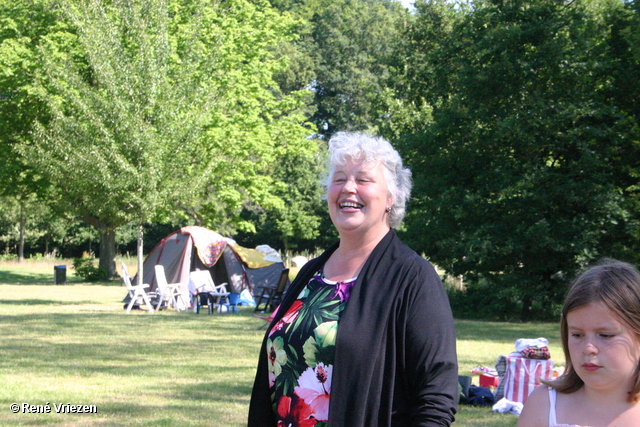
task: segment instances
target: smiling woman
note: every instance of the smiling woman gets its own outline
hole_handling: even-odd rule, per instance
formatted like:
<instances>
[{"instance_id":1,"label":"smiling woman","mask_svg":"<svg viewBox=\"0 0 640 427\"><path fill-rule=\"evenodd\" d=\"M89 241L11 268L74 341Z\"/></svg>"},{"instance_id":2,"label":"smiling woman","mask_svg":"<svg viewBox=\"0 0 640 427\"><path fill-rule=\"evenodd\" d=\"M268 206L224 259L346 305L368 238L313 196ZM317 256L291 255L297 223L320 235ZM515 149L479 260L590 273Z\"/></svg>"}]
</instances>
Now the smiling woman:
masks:
<instances>
[{"instance_id":1,"label":"smiling woman","mask_svg":"<svg viewBox=\"0 0 640 427\"><path fill-rule=\"evenodd\" d=\"M363 240L377 243L390 229L388 216L393 203L393 199L387 187L382 164L363 160L354 160L346 163L335 170L327 192L328 207L330 216L343 241L348 233L353 237L353 244L360 246ZM357 276L357 271L344 271L348 278ZM354 265L356 270L362 266Z\"/></svg>"},{"instance_id":2,"label":"smiling woman","mask_svg":"<svg viewBox=\"0 0 640 427\"><path fill-rule=\"evenodd\" d=\"M345 178L343 169L350 164L358 163L360 167L365 169L359 173L375 173L381 170L384 175L377 178L379 182L384 181L391 199L390 203L386 206L388 215L387 219L389 227L395 229L401 224L405 214L405 207L411 191L411 172L403 167L403 163L398 153L388 142L381 138L371 138L364 134L338 133L331 140L331 144L329 164L329 173L323 184L328 192L334 179ZM371 171L378 165L383 166L375 171Z\"/></svg>"},{"instance_id":3,"label":"smiling woman","mask_svg":"<svg viewBox=\"0 0 640 427\"><path fill-rule=\"evenodd\" d=\"M263 341L250 405L249 426L304 425L324 425L358 427L381 426L450 425L456 412L457 394L457 369L453 320L444 288L433 266L401 242L393 231L402 221L411 186L411 172L403 166L400 156L387 140L358 133L338 133L329 141L330 171L325 183L328 211L341 239L321 255L305 264L287 291Z\"/></svg>"}]
</instances>

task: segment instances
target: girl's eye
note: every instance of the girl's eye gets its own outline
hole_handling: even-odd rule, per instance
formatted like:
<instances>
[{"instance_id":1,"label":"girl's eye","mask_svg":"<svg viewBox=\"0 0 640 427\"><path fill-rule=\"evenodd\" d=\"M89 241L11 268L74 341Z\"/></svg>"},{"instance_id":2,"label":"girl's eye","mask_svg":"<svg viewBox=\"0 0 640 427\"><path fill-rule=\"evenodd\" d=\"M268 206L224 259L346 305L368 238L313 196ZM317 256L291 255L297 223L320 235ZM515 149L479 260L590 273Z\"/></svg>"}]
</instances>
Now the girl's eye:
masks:
<instances>
[{"instance_id":1,"label":"girl's eye","mask_svg":"<svg viewBox=\"0 0 640 427\"><path fill-rule=\"evenodd\" d=\"M612 338L615 336L612 334L600 334L601 337L606 338Z\"/></svg>"},{"instance_id":2,"label":"girl's eye","mask_svg":"<svg viewBox=\"0 0 640 427\"><path fill-rule=\"evenodd\" d=\"M572 333L570 336L574 338L579 338L583 335L579 333Z\"/></svg>"}]
</instances>

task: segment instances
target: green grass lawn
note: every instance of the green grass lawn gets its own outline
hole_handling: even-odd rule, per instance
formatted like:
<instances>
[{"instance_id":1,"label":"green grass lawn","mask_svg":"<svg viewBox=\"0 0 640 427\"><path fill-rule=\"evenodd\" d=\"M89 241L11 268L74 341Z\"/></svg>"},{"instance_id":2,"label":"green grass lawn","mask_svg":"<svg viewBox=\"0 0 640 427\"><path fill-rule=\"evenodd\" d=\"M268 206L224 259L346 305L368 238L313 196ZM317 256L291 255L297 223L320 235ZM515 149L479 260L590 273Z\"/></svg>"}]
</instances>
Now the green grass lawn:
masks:
<instances>
[{"instance_id":1,"label":"green grass lawn","mask_svg":"<svg viewBox=\"0 0 640 427\"><path fill-rule=\"evenodd\" d=\"M213 315L164 311L153 314L137 310L127 315L123 309L124 286L119 282L88 284L75 277L68 261L67 286L53 286L53 263L17 263L0 262L0 416L0 425L131 426L239 426L246 425L246 415L258 352L263 332L256 329L263 322L253 317L251 308L242 308L239 315ZM515 339L543 337L550 339L550 351L557 364L563 360L556 324L524 324L456 321L460 374L471 375L470 370L479 366L494 366L498 355L512 352ZM462 405L455 426L516 426L517 416ZM95 405L97 413L82 414L56 413L53 404ZM51 413L11 413L11 403L51 406ZM135 264L129 272L135 275Z\"/></svg>"}]
</instances>

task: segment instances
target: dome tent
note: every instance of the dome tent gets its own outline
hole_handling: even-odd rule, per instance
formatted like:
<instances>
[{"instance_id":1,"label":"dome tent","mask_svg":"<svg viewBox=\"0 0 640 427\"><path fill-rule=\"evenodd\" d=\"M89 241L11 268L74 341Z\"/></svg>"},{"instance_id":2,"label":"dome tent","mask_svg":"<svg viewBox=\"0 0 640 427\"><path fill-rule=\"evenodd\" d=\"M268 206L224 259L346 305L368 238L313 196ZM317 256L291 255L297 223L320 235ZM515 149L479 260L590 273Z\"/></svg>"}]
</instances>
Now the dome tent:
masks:
<instances>
[{"instance_id":1,"label":"dome tent","mask_svg":"<svg viewBox=\"0 0 640 427\"><path fill-rule=\"evenodd\" d=\"M172 233L165 237L155 246L146 258L143 265L143 282L150 285L149 291L153 291L157 286L155 275L155 265L163 265L168 283L189 283L189 272L197 270L209 270L215 284L228 283L228 291L241 293L245 288L252 292L257 286L276 286L285 265L276 251L265 245L257 247L261 250L250 249L242 247L233 240L206 228L197 226L188 226Z\"/></svg>"}]
</instances>

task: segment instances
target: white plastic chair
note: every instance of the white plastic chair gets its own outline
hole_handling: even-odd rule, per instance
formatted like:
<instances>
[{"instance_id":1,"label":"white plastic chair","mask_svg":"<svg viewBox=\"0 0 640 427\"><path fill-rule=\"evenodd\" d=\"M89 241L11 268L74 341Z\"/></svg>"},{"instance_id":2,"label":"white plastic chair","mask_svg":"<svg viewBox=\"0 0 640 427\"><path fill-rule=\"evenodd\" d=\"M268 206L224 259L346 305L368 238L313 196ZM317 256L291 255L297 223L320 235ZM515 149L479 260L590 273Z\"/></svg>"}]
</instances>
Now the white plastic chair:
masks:
<instances>
[{"instance_id":1,"label":"white plastic chair","mask_svg":"<svg viewBox=\"0 0 640 427\"><path fill-rule=\"evenodd\" d=\"M128 306L127 304L126 313L130 312L134 304L143 302L147 307L149 312L153 314L154 309L150 299L149 295L145 289L149 287L149 284L135 285L131 285L131 280L126 269L126 265L122 262L122 277L125 285L129 293L130 300Z\"/></svg>"},{"instance_id":2,"label":"white plastic chair","mask_svg":"<svg viewBox=\"0 0 640 427\"><path fill-rule=\"evenodd\" d=\"M190 285L194 286L190 289L194 295L195 312L199 314L199 310L202 305L202 296L206 297L209 314L212 314L214 309L220 306L220 298L229 294L228 293L226 288L227 282L216 286L214 283L210 273L208 270L198 270L190 272Z\"/></svg>"},{"instance_id":3,"label":"white plastic chair","mask_svg":"<svg viewBox=\"0 0 640 427\"><path fill-rule=\"evenodd\" d=\"M159 297L157 306L156 307L157 311L164 300L169 304L178 310L181 308L187 309L189 305L185 300L180 287L180 283L175 283L169 284L167 281L163 265L155 265L155 275L158 288L158 293ZM182 307L178 303L178 299L182 302Z\"/></svg>"}]
</instances>

